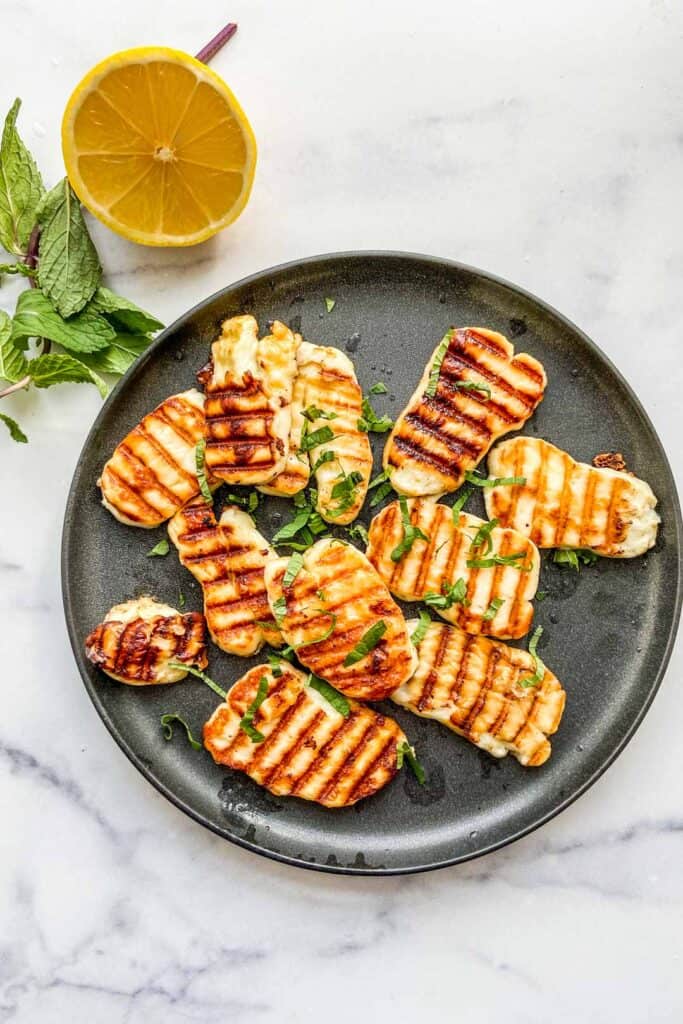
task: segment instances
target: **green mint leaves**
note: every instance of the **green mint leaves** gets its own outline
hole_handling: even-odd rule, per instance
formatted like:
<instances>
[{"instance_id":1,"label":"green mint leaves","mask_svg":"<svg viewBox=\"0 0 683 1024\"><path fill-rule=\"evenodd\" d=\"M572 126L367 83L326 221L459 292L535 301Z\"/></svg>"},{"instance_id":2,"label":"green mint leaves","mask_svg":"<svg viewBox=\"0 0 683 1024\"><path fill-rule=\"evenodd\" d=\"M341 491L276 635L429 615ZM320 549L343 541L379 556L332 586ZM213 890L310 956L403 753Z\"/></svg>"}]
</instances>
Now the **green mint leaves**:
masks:
<instances>
[{"instance_id":1,"label":"green mint leaves","mask_svg":"<svg viewBox=\"0 0 683 1024\"><path fill-rule=\"evenodd\" d=\"M102 271L97 252L88 232L81 210L80 203L66 177L43 197L36 212L36 219L41 229L37 278L40 289L61 316L67 318L81 311L92 298L99 283Z\"/></svg>"},{"instance_id":2,"label":"green mint leaves","mask_svg":"<svg viewBox=\"0 0 683 1024\"><path fill-rule=\"evenodd\" d=\"M7 313L0 309L0 378L14 383L20 380L26 375L28 364L22 353L14 344L12 340L12 321Z\"/></svg>"},{"instance_id":3,"label":"green mint leaves","mask_svg":"<svg viewBox=\"0 0 683 1024\"><path fill-rule=\"evenodd\" d=\"M17 422L8 415L0 413L0 419L8 428L12 440L19 443L28 443L28 438L24 433Z\"/></svg>"},{"instance_id":4,"label":"green mint leaves","mask_svg":"<svg viewBox=\"0 0 683 1024\"><path fill-rule=\"evenodd\" d=\"M404 741L397 746L397 759L396 764L397 770L401 770L405 761L410 767L417 781L420 785L424 785L426 778L426 774L416 755L414 747L406 741Z\"/></svg>"},{"instance_id":5,"label":"green mint leaves","mask_svg":"<svg viewBox=\"0 0 683 1024\"><path fill-rule=\"evenodd\" d=\"M259 743L265 741L265 736L257 729L252 724L255 716L258 710L268 695L268 682L266 676L262 676L259 681L256 696L247 709L240 722L240 727L252 741L254 743Z\"/></svg>"},{"instance_id":6,"label":"green mint leaves","mask_svg":"<svg viewBox=\"0 0 683 1024\"><path fill-rule=\"evenodd\" d=\"M165 556L169 553L170 547L168 539L162 538L151 550L147 552L147 557L161 557Z\"/></svg>"},{"instance_id":7,"label":"green mint leaves","mask_svg":"<svg viewBox=\"0 0 683 1024\"><path fill-rule=\"evenodd\" d=\"M195 465L197 478L201 493L208 505L213 506L213 495L208 483L205 465L205 457L206 441L202 437L197 443L195 447Z\"/></svg>"},{"instance_id":8,"label":"green mint leaves","mask_svg":"<svg viewBox=\"0 0 683 1024\"><path fill-rule=\"evenodd\" d=\"M156 318L100 284L102 269L78 199L66 178L46 193L38 168L15 128L21 102L17 99L7 115L0 143L0 246L17 258L15 263L0 263L0 274L23 275L32 286L20 294L13 319L0 310L0 400L18 386L46 388L61 383L92 383L105 398L109 388L101 374L122 375L151 342L153 334L163 326ZM14 440L25 440L25 436L9 416L2 416Z\"/></svg>"},{"instance_id":9,"label":"green mint leaves","mask_svg":"<svg viewBox=\"0 0 683 1024\"><path fill-rule=\"evenodd\" d=\"M86 309L67 320L56 311L45 294L38 290L32 289L20 293L13 323L13 341L21 343L29 337L43 337L60 344L64 348L75 353L91 353L105 348L115 340L116 332L110 324L96 313Z\"/></svg>"},{"instance_id":10,"label":"green mint leaves","mask_svg":"<svg viewBox=\"0 0 683 1024\"><path fill-rule=\"evenodd\" d=\"M554 551L553 558L554 563L568 566L578 572L581 565L589 565L593 564L597 561L598 557L594 552L588 549L579 549L559 548Z\"/></svg>"},{"instance_id":11,"label":"green mint leaves","mask_svg":"<svg viewBox=\"0 0 683 1024\"><path fill-rule=\"evenodd\" d=\"M419 539L424 541L429 542L429 538L420 528L412 525L406 499L402 494L399 499L403 531L403 538L399 543L392 551L390 556L392 561L396 563L402 559L411 549L415 541Z\"/></svg>"},{"instance_id":12,"label":"green mint leaves","mask_svg":"<svg viewBox=\"0 0 683 1024\"><path fill-rule=\"evenodd\" d=\"M160 720L164 736L167 741L171 740L173 736L173 724L178 723L184 728L187 739L193 749L197 751L202 750L202 743L195 739L187 722L179 715L175 713L165 713L160 716Z\"/></svg>"},{"instance_id":13,"label":"green mint leaves","mask_svg":"<svg viewBox=\"0 0 683 1024\"><path fill-rule=\"evenodd\" d=\"M419 623L410 638L413 645L417 647L424 639L432 621L431 617L428 612L421 610L419 612Z\"/></svg>"},{"instance_id":14,"label":"green mint leaves","mask_svg":"<svg viewBox=\"0 0 683 1024\"><path fill-rule=\"evenodd\" d=\"M348 699L341 693L323 679L311 673L307 681L309 686L314 689L324 697L332 707L336 710L345 718L349 717L350 713L350 705Z\"/></svg>"},{"instance_id":15,"label":"green mint leaves","mask_svg":"<svg viewBox=\"0 0 683 1024\"><path fill-rule=\"evenodd\" d=\"M343 663L344 667L349 667L360 661L379 645L387 629L386 622L382 619L377 622L366 631L358 642L345 658Z\"/></svg>"},{"instance_id":16,"label":"green mint leaves","mask_svg":"<svg viewBox=\"0 0 683 1024\"><path fill-rule=\"evenodd\" d=\"M54 353L39 356L29 362L28 367L31 381L37 388L47 388L60 383L92 383L97 387L103 398L107 395L108 389L104 380L95 372L78 359L64 353Z\"/></svg>"},{"instance_id":17,"label":"green mint leaves","mask_svg":"<svg viewBox=\"0 0 683 1024\"><path fill-rule=\"evenodd\" d=\"M42 178L33 158L19 136L15 126L21 102L17 97L6 118L0 144L0 243L7 252L20 256L25 254L30 235L36 222L36 211L44 193Z\"/></svg>"}]
</instances>

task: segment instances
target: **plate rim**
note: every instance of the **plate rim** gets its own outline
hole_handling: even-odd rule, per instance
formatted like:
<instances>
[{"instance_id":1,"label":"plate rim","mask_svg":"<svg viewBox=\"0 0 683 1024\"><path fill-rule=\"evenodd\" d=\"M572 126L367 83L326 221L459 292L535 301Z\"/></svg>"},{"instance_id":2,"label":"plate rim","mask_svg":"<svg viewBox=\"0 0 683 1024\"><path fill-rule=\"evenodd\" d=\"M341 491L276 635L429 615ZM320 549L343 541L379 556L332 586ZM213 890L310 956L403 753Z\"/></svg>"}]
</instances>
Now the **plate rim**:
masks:
<instances>
[{"instance_id":1,"label":"plate rim","mask_svg":"<svg viewBox=\"0 0 683 1024\"><path fill-rule=\"evenodd\" d=\"M221 838L262 857L295 867L330 874L381 877L434 871L480 858L514 843L535 831L560 814L590 789L623 752L641 725L653 702L668 668L678 631L683 597L681 558L683 527L680 501L674 475L665 448L647 412L633 388L610 358L583 330L549 303L522 287L498 275L449 258L399 250L371 250L329 252L292 260L259 270L228 284L196 303L163 329L141 356L132 364L108 395L94 420L79 453L68 491L63 520L60 549L61 592L68 637L77 667L86 691L101 721L124 754L145 779L162 795L186 815ZM128 741L119 731L98 699L97 691L81 666L81 643L76 633L73 607L69 590L69 527L72 520L79 467L113 401L128 382L185 322L210 304L231 292L259 281L265 276L278 274L318 263L333 263L340 260L369 260L410 261L476 276L513 291L554 317L571 332L575 332L592 353L605 362L626 392L656 444L670 484L678 563L673 618L662 657L643 704L619 742L585 781L553 808L514 833L475 851L458 854L436 862L397 867L370 868L311 862L298 857L266 849L257 843L230 833L208 820L157 778Z\"/></svg>"}]
</instances>

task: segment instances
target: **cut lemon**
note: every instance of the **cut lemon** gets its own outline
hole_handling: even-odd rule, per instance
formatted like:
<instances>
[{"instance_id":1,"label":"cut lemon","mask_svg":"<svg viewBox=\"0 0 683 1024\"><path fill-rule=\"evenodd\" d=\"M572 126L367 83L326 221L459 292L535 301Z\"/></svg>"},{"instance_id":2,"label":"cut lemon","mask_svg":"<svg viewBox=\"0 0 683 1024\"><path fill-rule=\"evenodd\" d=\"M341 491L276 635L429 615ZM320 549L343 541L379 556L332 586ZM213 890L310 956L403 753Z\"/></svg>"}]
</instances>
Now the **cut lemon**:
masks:
<instances>
[{"instance_id":1,"label":"cut lemon","mask_svg":"<svg viewBox=\"0 0 683 1024\"><path fill-rule=\"evenodd\" d=\"M111 229L130 240L147 245L184 246L203 241L234 221L244 208L251 191L256 161L256 144L250 124L230 89L213 71L186 53L163 47L143 47L116 53L93 68L77 86L67 104L62 123L62 146L67 173L73 189L85 206Z\"/></svg>"}]
</instances>

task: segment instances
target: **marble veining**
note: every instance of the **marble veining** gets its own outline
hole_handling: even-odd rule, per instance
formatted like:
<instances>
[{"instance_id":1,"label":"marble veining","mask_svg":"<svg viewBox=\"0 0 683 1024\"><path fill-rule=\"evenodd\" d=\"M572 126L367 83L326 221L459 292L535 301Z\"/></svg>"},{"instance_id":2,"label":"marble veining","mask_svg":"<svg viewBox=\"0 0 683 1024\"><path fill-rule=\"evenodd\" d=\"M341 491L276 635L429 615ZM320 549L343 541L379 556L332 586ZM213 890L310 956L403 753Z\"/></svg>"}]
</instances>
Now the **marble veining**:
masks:
<instances>
[{"instance_id":1,"label":"marble veining","mask_svg":"<svg viewBox=\"0 0 683 1024\"><path fill-rule=\"evenodd\" d=\"M343 1022L357 1020L534 1024L678 1023L682 1018L683 807L681 653L679 644L654 707L623 755L587 795L538 832L484 859L432 874L394 878L337 877L297 871L227 844L184 817L139 776L109 737L84 694L66 638L59 585L59 539L66 492L84 438L100 404L95 389L67 385L51 392L14 395L3 406L31 436L28 448L0 439L0 663L4 667L0 755L0 1023L119 1024ZM240 32L215 63L249 111L261 148L253 201L232 230L193 251L142 250L92 226L110 283L170 322L198 299L264 266L320 252L357 248L395 248L439 254L486 268L546 298L595 338L636 388L680 473L683 238L681 224L683 69L683 9L675 0L453 5L437 2L416 7L405 0L313 5L302 0L236 0L227 11L169 0L160 12L123 0L112 17L84 0L11 0L3 5L4 106L22 95L22 129L51 185L62 173L58 124L70 88L87 67L114 49L155 41L197 50L227 16L239 22ZM3 279L0 306L11 308L18 284Z\"/></svg>"}]
</instances>

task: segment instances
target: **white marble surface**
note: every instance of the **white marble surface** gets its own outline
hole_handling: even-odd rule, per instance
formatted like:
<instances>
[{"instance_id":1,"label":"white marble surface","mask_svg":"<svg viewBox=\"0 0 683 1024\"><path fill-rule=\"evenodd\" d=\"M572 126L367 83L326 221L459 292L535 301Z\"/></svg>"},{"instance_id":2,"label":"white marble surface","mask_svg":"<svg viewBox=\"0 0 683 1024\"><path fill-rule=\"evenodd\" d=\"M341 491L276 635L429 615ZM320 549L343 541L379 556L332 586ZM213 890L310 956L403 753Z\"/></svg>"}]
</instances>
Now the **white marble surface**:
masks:
<instances>
[{"instance_id":1,"label":"white marble surface","mask_svg":"<svg viewBox=\"0 0 683 1024\"><path fill-rule=\"evenodd\" d=\"M58 577L61 516L72 469L100 402L94 389L66 386L48 393L15 396L2 407L20 419L32 440L27 449L0 438L0 658L4 709L0 724L0 1020L17 1024L158 1024L170 1022L446 1021L489 1022L679 1022L683 1017L681 914L683 907L683 718L680 646L650 715L622 757L584 798L538 833L482 861L420 877L386 879L326 877L270 863L230 846L183 817L137 774L106 733L82 689L65 636ZM114 49L154 41L196 50L227 17L239 21L241 33L214 62L249 111L261 148L254 198L239 223L217 240L191 251L157 252L126 244L97 226L95 232L110 283L170 321L196 300L249 272L297 256L350 248L393 248L441 254L492 270L545 297L593 336L638 390L680 474L681 390L683 110L682 7L676 0L438 3L233 0L233 4L121 1L108 7L80 0L2 0L3 110L18 93L24 98L21 126L50 183L62 175L58 121L71 86L91 64ZM10 307L14 286L2 284L0 304Z\"/></svg>"}]
</instances>

